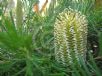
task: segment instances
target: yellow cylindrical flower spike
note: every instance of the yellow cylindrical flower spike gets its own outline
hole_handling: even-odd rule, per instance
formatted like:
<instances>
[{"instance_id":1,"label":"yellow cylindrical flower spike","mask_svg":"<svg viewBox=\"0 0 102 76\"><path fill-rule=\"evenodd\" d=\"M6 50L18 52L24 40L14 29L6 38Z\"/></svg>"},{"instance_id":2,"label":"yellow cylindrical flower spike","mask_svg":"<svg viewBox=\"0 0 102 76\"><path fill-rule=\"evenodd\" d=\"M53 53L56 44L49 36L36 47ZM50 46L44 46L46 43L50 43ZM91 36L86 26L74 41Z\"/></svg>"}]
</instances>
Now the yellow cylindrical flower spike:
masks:
<instances>
[{"instance_id":1,"label":"yellow cylindrical flower spike","mask_svg":"<svg viewBox=\"0 0 102 76\"><path fill-rule=\"evenodd\" d=\"M17 1L16 14L16 22L17 28L21 28L23 20L23 11L22 7L23 9L22 1L21 0L17 0Z\"/></svg>"},{"instance_id":2,"label":"yellow cylindrical flower spike","mask_svg":"<svg viewBox=\"0 0 102 76\"><path fill-rule=\"evenodd\" d=\"M87 23L86 17L79 12L70 8L69 9L65 9L63 12L58 15L54 26L54 35L55 41L54 39L55 51L55 59L59 62L65 65L68 64L72 63L75 58L78 62L79 59L79 55L81 57L84 57L84 55L87 49L86 47L87 43L87 27L88 21Z\"/></svg>"}]
</instances>

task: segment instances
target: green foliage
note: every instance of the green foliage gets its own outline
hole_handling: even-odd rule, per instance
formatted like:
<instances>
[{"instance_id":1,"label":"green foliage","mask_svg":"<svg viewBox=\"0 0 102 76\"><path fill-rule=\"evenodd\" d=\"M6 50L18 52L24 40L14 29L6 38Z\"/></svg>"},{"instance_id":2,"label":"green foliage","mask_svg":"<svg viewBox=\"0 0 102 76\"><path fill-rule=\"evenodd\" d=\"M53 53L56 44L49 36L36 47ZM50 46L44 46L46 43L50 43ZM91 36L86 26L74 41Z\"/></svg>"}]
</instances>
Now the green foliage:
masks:
<instances>
[{"instance_id":1,"label":"green foliage","mask_svg":"<svg viewBox=\"0 0 102 76\"><path fill-rule=\"evenodd\" d=\"M99 39L99 48L100 50L99 55L102 56L102 32L100 32L98 33Z\"/></svg>"},{"instance_id":2,"label":"green foliage","mask_svg":"<svg viewBox=\"0 0 102 76\"><path fill-rule=\"evenodd\" d=\"M54 26L56 19L57 15L61 12L66 8L69 8L69 6L74 10L82 11L80 12L85 15L88 20L89 35L87 36L92 38L91 35L95 34L96 37L100 38L100 42L101 40L101 35L99 35L99 31L101 34L101 31L97 29L100 27L101 27L101 12L98 12L102 10L98 10L98 11L93 9L94 1L95 0L85 0L83 3L82 0L79 0L79 2L74 1L70 0L52 0L51 4L49 9L47 9L47 12L43 18L41 15L40 15L33 12L32 9L33 5L39 0L19 0L22 1L22 7L19 6L18 11L20 15L17 16L19 24L16 24L16 10L14 13L12 8L6 16L6 12L9 1L8 3L9 0L2 0L2 1L0 4L0 49L0 76L91 76L95 75L97 76L101 76L101 70L99 65L97 68L97 63L95 62L99 62L89 53L90 54L86 56L88 59L86 61L79 57L79 61L75 60L71 65L72 66L66 66L66 67L61 64L58 63L55 59L54 48L55 50L54 43ZM23 9L23 13L20 13L21 9ZM101 47L101 41L99 46ZM21 28L18 27L20 24ZM89 51L91 50L89 49L88 49ZM56 4L57 2L57 6Z\"/></svg>"}]
</instances>

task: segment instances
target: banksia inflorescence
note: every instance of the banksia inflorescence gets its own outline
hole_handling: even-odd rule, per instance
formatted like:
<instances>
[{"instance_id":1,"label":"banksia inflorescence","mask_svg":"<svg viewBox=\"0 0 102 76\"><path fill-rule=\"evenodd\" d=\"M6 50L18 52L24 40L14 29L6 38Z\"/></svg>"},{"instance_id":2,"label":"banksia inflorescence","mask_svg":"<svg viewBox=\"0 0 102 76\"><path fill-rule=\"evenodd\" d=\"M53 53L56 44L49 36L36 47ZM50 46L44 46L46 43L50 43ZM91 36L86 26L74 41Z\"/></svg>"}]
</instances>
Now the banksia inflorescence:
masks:
<instances>
[{"instance_id":1,"label":"banksia inflorescence","mask_svg":"<svg viewBox=\"0 0 102 76\"><path fill-rule=\"evenodd\" d=\"M23 20L23 8L22 1L21 0L17 0L16 13L16 24L18 28L21 28Z\"/></svg>"},{"instance_id":2,"label":"banksia inflorescence","mask_svg":"<svg viewBox=\"0 0 102 76\"><path fill-rule=\"evenodd\" d=\"M70 8L69 9L65 9L62 13L59 14L56 20L54 27L54 35L55 41L54 39L55 51L55 59L59 62L65 65L71 64L74 60L80 61L79 60L79 56L84 58L85 56L86 50L87 50L86 46L87 42L87 25L88 21L87 23L86 17L79 12Z\"/></svg>"}]
</instances>

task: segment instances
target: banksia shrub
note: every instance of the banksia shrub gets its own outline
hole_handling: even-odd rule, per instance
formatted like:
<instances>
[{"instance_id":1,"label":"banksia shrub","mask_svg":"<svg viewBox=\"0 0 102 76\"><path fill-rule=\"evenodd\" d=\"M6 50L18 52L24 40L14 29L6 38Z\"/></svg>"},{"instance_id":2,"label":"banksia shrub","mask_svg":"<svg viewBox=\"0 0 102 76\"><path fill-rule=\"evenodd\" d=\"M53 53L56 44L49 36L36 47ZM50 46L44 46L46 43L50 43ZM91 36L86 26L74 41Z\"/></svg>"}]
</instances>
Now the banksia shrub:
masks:
<instances>
[{"instance_id":1,"label":"banksia shrub","mask_svg":"<svg viewBox=\"0 0 102 76\"><path fill-rule=\"evenodd\" d=\"M72 62L76 60L79 61L79 56L84 58L85 56L85 55L87 48L86 49L87 41L87 22L86 17L79 12L70 8L69 9L65 9L63 12L58 15L54 26L54 36L55 40L54 38L55 52L55 58L58 62L64 64L64 65L68 64L67 65L72 63Z\"/></svg>"}]
</instances>

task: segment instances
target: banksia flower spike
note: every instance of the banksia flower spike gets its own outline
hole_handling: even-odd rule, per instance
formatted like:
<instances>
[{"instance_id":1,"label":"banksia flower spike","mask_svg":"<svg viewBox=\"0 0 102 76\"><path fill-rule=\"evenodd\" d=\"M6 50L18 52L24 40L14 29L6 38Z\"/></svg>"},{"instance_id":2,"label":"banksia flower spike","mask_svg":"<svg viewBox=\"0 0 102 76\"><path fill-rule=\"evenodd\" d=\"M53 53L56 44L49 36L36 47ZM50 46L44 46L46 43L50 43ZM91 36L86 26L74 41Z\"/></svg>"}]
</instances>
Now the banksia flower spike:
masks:
<instances>
[{"instance_id":1,"label":"banksia flower spike","mask_svg":"<svg viewBox=\"0 0 102 76\"><path fill-rule=\"evenodd\" d=\"M67 64L67 65L72 63L75 58L78 62L79 60L79 56L84 58L85 56L86 50L87 50L86 46L87 42L87 23L88 23L85 16L83 15L79 12L70 8L69 9L65 9L62 13L59 14L56 20L54 27L54 36L55 40L54 38L55 52L55 59L59 62L65 65Z\"/></svg>"},{"instance_id":2,"label":"banksia flower spike","mask_svg":"<svg viewBox=\"0 0 102 76\"><path fill-rule=\"evenodd\" d=\"M21 28L23 20L23 11L22 7L23 9L22 1L21 0L17 0L16 13L16 22L17 28Z\"/></svg>"}]
</instances>

